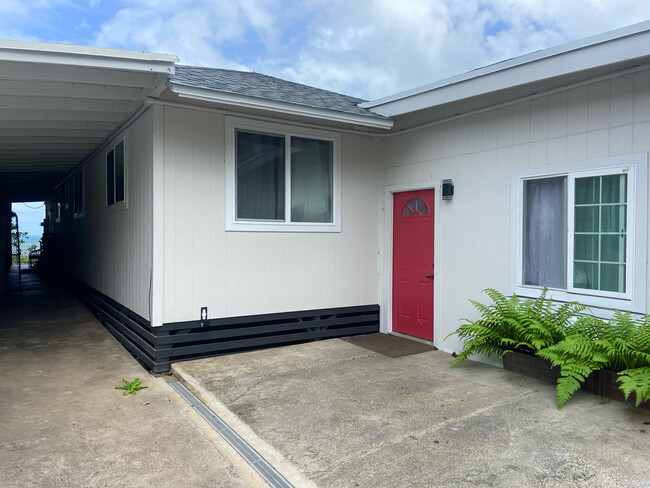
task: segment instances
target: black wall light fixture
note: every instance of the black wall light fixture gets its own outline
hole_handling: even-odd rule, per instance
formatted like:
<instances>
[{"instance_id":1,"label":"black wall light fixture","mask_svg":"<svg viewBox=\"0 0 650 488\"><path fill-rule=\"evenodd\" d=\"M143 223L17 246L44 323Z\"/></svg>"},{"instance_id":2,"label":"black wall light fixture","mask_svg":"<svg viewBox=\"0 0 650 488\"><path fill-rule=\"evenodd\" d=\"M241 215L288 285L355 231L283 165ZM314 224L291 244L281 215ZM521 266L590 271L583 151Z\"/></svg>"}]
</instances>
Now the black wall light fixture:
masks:
<instances>
[{"instance_id":1,"label":"black wall light fixture","mask_svg":"<svg viewBox=\"0 0 650 488\"><path fill-rule=\"evenodd\" d=\"M451 200L453 195L454 195L454 186L451 179L444 179L442 182L442 200Z\"/></svg>"}]
</instances>

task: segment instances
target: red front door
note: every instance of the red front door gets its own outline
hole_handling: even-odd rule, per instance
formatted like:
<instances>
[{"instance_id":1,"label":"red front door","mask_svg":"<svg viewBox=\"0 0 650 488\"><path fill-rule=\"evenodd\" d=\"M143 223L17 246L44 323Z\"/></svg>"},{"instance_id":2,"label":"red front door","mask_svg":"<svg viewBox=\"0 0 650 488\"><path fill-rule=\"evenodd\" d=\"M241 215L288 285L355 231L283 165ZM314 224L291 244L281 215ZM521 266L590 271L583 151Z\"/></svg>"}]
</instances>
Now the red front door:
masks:
<instances>
[{"instance_id":1,"label":"red front door","mask_svg":"<svg viewBox=\"0 0 650 488\"><path fill-rule=\"evenodd\" d=\"M392 324L393 331L432 341L433 337L434 215L434 189L394 193L393 232L393 301Z\"/></svg>"}]
</instances>

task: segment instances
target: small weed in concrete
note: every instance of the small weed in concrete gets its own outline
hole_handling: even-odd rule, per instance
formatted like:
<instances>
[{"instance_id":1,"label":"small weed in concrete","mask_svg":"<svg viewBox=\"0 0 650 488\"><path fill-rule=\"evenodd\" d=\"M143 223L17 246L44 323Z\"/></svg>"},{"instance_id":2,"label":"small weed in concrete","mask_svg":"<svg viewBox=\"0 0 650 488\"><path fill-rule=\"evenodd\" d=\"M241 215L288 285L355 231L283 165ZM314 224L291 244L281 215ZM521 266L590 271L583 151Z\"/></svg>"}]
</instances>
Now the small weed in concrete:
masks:
<instances>
[{"instance_id":1,"label":"small weed in concrete","mask_svg":"<svg viewBox=\"0 0 650 488\"><path fill-rule=\"evenodd\" d=\"M123 395L131 394L136 396L137 391L149 387L146 385L142 386L142 380L136 377L134 381L130 382L122 378L124 385L116 387L114 388L117 389L125 390Z\"/></svg>"}]
</instances>

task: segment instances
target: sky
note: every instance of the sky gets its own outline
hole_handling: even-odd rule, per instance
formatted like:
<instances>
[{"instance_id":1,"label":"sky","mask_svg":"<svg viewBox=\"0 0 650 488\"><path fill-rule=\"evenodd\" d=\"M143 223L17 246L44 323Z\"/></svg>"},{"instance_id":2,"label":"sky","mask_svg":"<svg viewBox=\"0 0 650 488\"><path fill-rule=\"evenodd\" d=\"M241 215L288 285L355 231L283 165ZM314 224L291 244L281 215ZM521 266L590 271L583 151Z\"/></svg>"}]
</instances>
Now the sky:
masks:
<instances>
[{"instance_id":1,"label":"sky","mask_svg":"<svg viewBox=\"0 0 650 488\"><path fill-rule=\"evenodd\" d=\"M429 83L505 59L650 19L650 0L242 0L0 0L0 38L23 39L178 54L181 64L187 64L254 71L366 99L375 99Z\"/></svg>"},{"instance_id":2,"label":"sky","mask_svg":"<svg viewBox=\"0 0 650 488\"><path fill-rule=\"evenodd\" d=\"M38 244L38 241L42 235L43 228L40 225L45 216L45 208L43 202L21 202L12 204L12 209L18 216L19 232L28 232L28 241L25 246L20 246L26 248L30 244Z\"/></svg>"},{"instance_id":3,"label":"sky","mask_svg":"<svg viewBox=\"0 0 650 488\"><path fill-rule=\"evenodd\" d=\"M175 54L183 64L253 71L369 100L394 94L506 59L650 19L650 0L127 0L0 0L0 38L32 40ZM27 216L29 208L21 208L25 221L43 218Z\"/></svg>"}]
</instances>

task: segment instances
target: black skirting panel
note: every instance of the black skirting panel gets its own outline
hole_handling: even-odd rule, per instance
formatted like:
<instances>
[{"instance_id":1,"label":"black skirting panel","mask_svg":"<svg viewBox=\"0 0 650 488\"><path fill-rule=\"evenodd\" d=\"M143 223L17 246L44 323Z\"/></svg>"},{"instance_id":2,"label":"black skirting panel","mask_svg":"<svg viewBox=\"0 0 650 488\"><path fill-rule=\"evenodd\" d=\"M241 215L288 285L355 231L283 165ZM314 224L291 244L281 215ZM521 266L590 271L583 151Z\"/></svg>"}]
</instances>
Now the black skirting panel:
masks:
<instances>
[{"instance_id":1,"label":"black skirting panel","mask_svg":"<svg viewBox=\"0 0 650 488\"><path fill-rule=\"evenodd\" d=\"M154 372L169 371L171 363L257 349L287 345L324 339L379 332L379 305L370 305L215 319L210 319L202 328L199 320L195 321L164 324L160 327L151 327L149 321L141 317L100 292L78 281L75 286L82 300L106 327L133 355Z\"/></svg>"}]
</instances>

